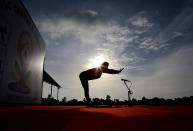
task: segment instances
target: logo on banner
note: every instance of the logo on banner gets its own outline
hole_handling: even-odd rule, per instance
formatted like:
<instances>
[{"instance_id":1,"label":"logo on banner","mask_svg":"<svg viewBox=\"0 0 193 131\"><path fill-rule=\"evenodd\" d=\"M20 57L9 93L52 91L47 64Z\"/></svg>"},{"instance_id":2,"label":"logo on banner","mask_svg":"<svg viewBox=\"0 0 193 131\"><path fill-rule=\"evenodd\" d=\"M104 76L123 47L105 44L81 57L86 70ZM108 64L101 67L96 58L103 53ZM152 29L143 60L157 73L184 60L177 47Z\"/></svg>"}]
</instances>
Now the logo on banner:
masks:
<instances>
[{"instance_id":1,"label":"logo on banner","mask_svg":"<svg viewBox=\"0 0 193 131\"><path fill-rule=\"evenodd\" d=\"M26 31L22 31L19 35L18 37L16 49L16 58L14 62L14 72L12 72L12 77L14 81L14 82L9 83L8 86L9 89L15 92L26 94L30 93L30 88L29 88L31 81L30 82L30 77L32 72L31 71L31 65L33 54L33 42L30 33Z\"/></svg>"}]
</instances>

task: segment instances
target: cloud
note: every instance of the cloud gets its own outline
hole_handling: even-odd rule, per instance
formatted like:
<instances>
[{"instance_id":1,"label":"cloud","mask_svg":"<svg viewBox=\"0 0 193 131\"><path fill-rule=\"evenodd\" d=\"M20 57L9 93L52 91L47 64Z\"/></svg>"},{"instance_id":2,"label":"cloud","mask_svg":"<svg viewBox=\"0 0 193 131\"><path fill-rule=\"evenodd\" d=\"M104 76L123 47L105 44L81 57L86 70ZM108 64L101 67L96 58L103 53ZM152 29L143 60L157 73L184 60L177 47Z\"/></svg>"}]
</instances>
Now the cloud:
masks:
<instances>
[{"instance_id":1,"label":"cloud","mask_svg":"<svg viewBox=\"0 0 193 131\"><path fill-rule=\"evenodd\" d=\"M136 94L133 96L139 98L143 96L150 97L148 98L157 97L162 97L171 98L178 97L191 96L193 92L193 80L192 82L193 75L192 70L193 72L193 48L191 47L184 47L162 58L157 59L157 60L146 65L144 69L138 74L138 77L133 77L135 87L134 88Z\"/></svg>"},{"instance_id":2,"label":"cloud","mask_svg":"<svg viewBox=\"0 0 193 131\"><path fill-rule=\"evenodd\" d=\"M178 37L183 35L189 29L193 27L192 25L193 17L193 8L191 8L187 5L182 12L178 15L174 19L166 28L162 29L160 27L160 32L153 36L151 41L148 41L148 45L144 40L145 43L141 43L140 47L149 50L154 50L167 49L167 48L172 45L167 43L171 42L170 41Z\"/></svg>"},{"instance_id":3,"label":"cloud","mask_svg":"<svg viewBox=\"0 0 193 131\"><path fill-rule=\"evenodd\" d=\"M149 28L153 26L153 24L147 17L147 12L145 11L141 11L139 12L135 15L127 19L126 22L127 22L134 26L138 27L142 27Z\"/></svg>"},{"instance_id":4,"label":"cloud","mask_svg":"<svg viewBox=\"0 0 193 131\"><path fill-rule=\"evenodd\" d=\"M48 33L52 39L55 39L63 37L65 35L72 35L79 39L84 43L92 43L96 41L96 37L97 38L103 37L103 35L106 31L107 30L108 22L101 16L95 11L91 10L86 10L88 11L84 11L74 12L69 14L61 15L53 15L50 17L42 17L36 18L36 22L42 32Z\"/></svg>"}]
</instances>

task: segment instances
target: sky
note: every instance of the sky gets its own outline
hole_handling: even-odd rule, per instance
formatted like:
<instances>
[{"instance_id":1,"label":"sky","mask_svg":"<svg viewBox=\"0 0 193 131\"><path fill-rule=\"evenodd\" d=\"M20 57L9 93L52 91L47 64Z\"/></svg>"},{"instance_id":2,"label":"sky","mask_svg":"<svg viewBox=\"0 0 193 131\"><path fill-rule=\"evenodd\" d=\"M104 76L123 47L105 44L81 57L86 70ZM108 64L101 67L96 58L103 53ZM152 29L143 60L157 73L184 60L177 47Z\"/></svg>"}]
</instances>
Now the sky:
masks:
<instances>
[{"instance_id":1,"label":"sky","mask_svg":"<svg viewBox=\"0 0 193 131\"><path fill-rule=\"evenodd\" d=\"M133 84L131 88L133 92L132 98L141 99L144 95L147 99L156 97L163 98L171 98L189 96L193 95L193 16L193 0L83 0L40 0L22 0L32 18L40 32L46 44L45 61L45 69L62 87L59 91L59 100L67 96L67 100L74 99L83 100L84 94L79 78L79 73L93 67L95 62L102 59L109 62L109 68L114 69L124 68L121 74L112 75L103 73L100 79L89 81L90 91L90 98L105 98L107 94L113 99L127 100L127 89L121 79L122 78L132 81ZM43 92L43 97L46 98L50 92L50 85L44 83ZM57 87L53 87L53 97L56 98Z\"/></svg>"}]
</instances>

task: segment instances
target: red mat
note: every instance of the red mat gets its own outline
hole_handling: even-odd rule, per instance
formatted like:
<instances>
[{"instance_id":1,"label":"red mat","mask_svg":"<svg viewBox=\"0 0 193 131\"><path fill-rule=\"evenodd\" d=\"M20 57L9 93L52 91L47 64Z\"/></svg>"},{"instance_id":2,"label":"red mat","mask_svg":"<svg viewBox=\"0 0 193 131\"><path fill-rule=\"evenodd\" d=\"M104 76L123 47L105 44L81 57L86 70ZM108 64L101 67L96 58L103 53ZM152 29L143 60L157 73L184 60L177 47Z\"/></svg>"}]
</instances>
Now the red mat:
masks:
<instances>
[{"instance_id":1,"label":"red mat","mask_svg":"<svg viewBox=\"0 0 193 131\"><path fill-rule=\"evenodd\" d=\"M123 131L121 130L130 131L128 130L135 131L193 131L193 106L135 106L129 107L125 106L121 106L118 108L86 108L86 106L22 106L18 107L0 107L0 131L8 130L13 131L19 130L20 131L26 130L24 131L40 131L78 131L82 130L87 131Z\"/></svg>"}]
</instances>

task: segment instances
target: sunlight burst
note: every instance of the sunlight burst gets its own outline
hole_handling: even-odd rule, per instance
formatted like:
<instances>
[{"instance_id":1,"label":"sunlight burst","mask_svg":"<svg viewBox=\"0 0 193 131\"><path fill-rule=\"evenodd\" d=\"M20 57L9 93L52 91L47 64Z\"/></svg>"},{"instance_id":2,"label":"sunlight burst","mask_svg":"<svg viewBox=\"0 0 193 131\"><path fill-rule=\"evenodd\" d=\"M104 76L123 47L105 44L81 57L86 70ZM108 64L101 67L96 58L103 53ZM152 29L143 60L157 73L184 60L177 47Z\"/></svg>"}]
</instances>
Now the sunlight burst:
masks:
<instances>
[{"instance_id":1,"label":"sunlight burst","mask_svg":"<svg viewBox=\"0 0 193 131\"><path fill-rule=\"evenodd\" d=\"M99 67L104 61L105 60L103 56L99 56L95 57L91 59L90 60L88 67L90 68Z\"/></svg>"}]
</instances>

